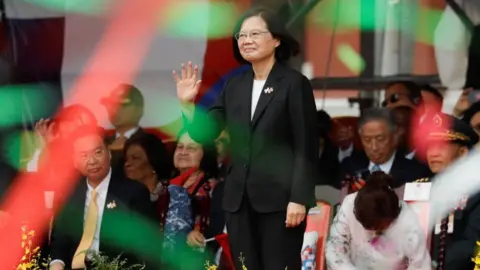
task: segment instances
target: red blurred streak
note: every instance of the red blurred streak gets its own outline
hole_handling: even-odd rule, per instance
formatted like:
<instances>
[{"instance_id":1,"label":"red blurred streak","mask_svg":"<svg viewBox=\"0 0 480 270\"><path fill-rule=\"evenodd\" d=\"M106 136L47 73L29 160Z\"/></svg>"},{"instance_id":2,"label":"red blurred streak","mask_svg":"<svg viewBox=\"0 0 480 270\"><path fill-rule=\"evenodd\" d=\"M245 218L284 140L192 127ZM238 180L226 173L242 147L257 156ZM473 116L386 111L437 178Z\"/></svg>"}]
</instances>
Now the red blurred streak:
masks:
<instances>
[{"instance_id":1,"label":"red blurred streak","mask_svg":"<svg viewBox=\"0 0 480 270\"><path fill-rule=\"evenodd\" d=\"M73 86L73 103L79 103L88 102L90 94L94 91L106 94L111 90L111 86L124 82L131 82L135 76L156 32L158 15L161 8L168 1L151 0L135 1L123 0L114 12L112 21L103 39L99 44L96 52L85 69L84 74ZM47 161L45 167L55 167L58 177L51 187L48 183L49 175L39 174L32 178L22 175L16 179L14 185L6 198L6 202L3 209L12 215L6 227L2 230L0 238L0 269L10 269L16 266L23 254L23 250L19 248L21 243L20 232L20 225L23 220L28 219L29 225L37 230L37 236L46 231L49 220L49 215L45 210L43 192L48 184L51 190L55 190L55 194L69 194L75 183L75 172L70 168L54 166L61 163L60 161L71 158L67 153L67 144L55 144L56 149L51 150L59 155ZM120 65L125 68L125 72L108 76L98 75L97 71L114 69ZM125 33L129 33L130 40L122 39L120 44L118 40ZM131 38L133 32L137 38ZM99 122L106 120L102 118Z\"/></svg>"},{"instance_id":2,"label":"red blurred streak","mask_svg":"<svg viewBox=\"0 0 480 270\"><path fill-rule=\"evenodd\" d=\"M443 114L439 114L423 115L417 112L413 117L412 122L411 131L411 135L410 139L413 144L415 151L415 157L422 161L427 161L427 149L431 142L432 142L432 138L429 137L430 133L435 132L444 132L452 127L453 123L452 123L450 118ZM449 143L445 140L435 140L435 145L445 145Z\"/></svg>"}]
</instances>

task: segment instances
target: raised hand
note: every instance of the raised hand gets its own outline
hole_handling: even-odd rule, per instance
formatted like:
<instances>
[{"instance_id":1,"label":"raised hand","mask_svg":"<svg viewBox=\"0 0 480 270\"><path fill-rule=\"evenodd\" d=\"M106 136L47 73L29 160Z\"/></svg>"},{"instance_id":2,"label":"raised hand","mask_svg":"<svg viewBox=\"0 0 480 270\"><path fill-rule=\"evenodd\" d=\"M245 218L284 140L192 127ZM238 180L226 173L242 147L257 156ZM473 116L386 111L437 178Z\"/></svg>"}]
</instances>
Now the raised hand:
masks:
<instances>
[{"instance_id":1,"label":"raised hand","mask_svg":"<svg viewBox=\"0 0 480 270\"><path fill-rule=\"evenodd\" d=\"M53 128L55 124L52 120L48 119L43 119L43 118L35 124L35 130L37 134L41 139L44 145L49 143L54 140L57 136L53 133Z\"/></svg>"},{"instance_id":2,"label":"raised hand","mask_svg":"<svg viewBox=\"0 0 480 270\"><path fill-rule=\"evenodd\" d=\"M198 66L192 67L192 63L188 61L187 68L182 62L181 69L181 73L180 77L174 69L173 76L176 82L177 88L177 96L181 103L189 103L193 102L195 98L199 91L201 80L198 80Z\"/></svg>"}]
</instances>

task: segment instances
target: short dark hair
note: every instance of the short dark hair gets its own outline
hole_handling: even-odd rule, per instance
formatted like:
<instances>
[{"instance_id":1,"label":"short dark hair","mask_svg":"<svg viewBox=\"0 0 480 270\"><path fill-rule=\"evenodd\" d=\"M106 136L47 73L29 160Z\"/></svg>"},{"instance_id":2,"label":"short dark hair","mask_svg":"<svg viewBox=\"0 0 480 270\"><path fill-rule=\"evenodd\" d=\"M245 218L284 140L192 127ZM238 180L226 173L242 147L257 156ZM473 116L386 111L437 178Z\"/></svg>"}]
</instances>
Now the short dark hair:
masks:
<instances>
[{"instance_id":1,"label":"short dark hair","mask_svg":"<svg viewBox=\"0 0 480 270\"><path fill-rule=\"evenodd\" d=\"M297 55L300 51L300 44L295 39L287 30L286 26L279 14L269 9L261 7L257 7L249 10L242 15L235 25L232 37L232 41L234 56L237 61L242 64L249 64L249 62L243 58L238 47L238 42L234 35L239 32L244 21L250 17L259 16L265 21L268 30L274 38L280 40L280 44L275 51L275 57L278 62L285 63L292 57Z\"/></svg>"},{"instance_id":2,"label":"short dark hair","mask_svg":"<svg viewBox=\"0 0 480 270\"><path fill-rule=\"evenodd\" d=\"M390 131L395 131L397 127L395 115L394 114L390 109L386 108L368 108L363 111L358 123L359 129L359 130L367 123L373 121L382 121L386 122L388 126Z\"/></svg>"},{"instance_id":3,"label":"short dark hair","mask_svg":"<svg viewBox=\"0 0 480 270\"><path fill-rule=\"evenodd\" d=\"M213 178L217 178L219 169L218 168L217 154L217 150L215 141L211 141L207 142L203 142L201 143L197 142L202 146L203 154L202 160L200 162L199 168L205 175L207 179ZM189 133L184 129L178 133L177 138L177 145L179 139L184 135ZM179 171L175 170L173 175L174 177L179 175Z\"/></svg>"},{"instance_id":4,"label":"short dark hair","mask_svg":"<svg viewBox=\"0 0 480 270\"><path fill-rule=\"evenodd\" d=\"M172 158L167 151L162 142L158 137L152 134L147 133L144 133L133 136L126 141L123 150L123 155L125 158L128 148L134 145L137 145L142 148L146 155L148 162L152 167L157 175L159 179L167 179L171 176L172 170Z\"/></svg>"},{"instance_id":5,"label":"short dark hair","mask_svg":"<svg viewBox=\"0 0 480 270\"><path fill-rule=\"evenodd\" d=\"M400 213L401 210L400 201L395 191L391 188L393 180L392 176L380 171L372 173L366 180L366 184L358 192L354 202L354 213L357 220L365 229L374 230L378 227L378 225L385 221L392 221L396 219Z\"/></svg>"},{"instance_id":6,"label":"short dark hair","mask_svg":"<svg viewBox=\"0 0 480 270\"><path fill-rule=\"evenodd\" d=\"M399 81L395 81L388 83L385 87L385 88L389 88L390 87L398 84L404 86L407 91L409 91L412 96L420 96L421 87L416 83L412 81L401 80Z\"/></svg>"},{"instance_id":7,"label":"short dark hair","mask_svg":"<svg viewBox=\"0 0 480 270\"><path fill-rule=\"evenodd\" d=\"M317 127L318 135L325 138L332 129L332 121L331 117L326 111L322 110L318 111L317 112Z\"/></svg>"}]
</instances>

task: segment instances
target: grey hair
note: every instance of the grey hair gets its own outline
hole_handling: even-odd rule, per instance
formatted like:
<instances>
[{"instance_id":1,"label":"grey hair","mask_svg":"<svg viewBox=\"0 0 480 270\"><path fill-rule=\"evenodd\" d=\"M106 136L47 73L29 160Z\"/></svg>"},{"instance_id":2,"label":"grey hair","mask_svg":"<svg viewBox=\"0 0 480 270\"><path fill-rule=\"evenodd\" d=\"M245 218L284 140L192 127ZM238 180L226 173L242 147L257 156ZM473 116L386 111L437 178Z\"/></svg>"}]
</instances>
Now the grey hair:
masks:
<instances>
[{"instance_id":1,"label":"grey hair","mask_svg":"<svg viewBox=\"0 0 480 270\"><path fill-rule=\"evenodd\" d=\"M390 132L395 132L397 129L397 127L395 115L392 110L391 110L387 108L369 108L365 110L364 110L358 122L359 132L360 133L361 128L366 124L373 121L383 121L388 124L387 125Z\"/></svg>"}]
</instances>

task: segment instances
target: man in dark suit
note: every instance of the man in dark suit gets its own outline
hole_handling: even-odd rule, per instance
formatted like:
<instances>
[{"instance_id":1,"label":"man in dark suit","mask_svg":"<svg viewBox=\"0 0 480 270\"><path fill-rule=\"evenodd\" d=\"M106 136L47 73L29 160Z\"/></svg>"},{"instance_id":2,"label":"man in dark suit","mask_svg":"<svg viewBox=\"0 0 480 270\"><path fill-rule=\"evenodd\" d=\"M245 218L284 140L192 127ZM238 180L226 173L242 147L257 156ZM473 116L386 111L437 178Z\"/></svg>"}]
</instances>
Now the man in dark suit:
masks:
<instances>
[{"instance_id":1,"label":"man in dark suit","mask_svg":"<svg viewBox=\"0 0 480 270\"><path fill-rule=\"evenodd\" d=\"M365 152L357 152L343 161L341 165L341 175L336 187L340 188L343 180L353 177L364 179L371 172L380 170L393 176L395 182L393 188L401 188L406 182L411 182L419 178L431 176L429 171L417 162L407 159L404 152L398 150L398 141L399 141L396 122L393 112L386 108L372 108L364 111L359 121L359 133Z\"/></svg>"},{"instance_id":2,"label":"man in dark suit","mask_svg":"<svg viewBox=\"0 0 480 270\"><path fill-rule=\"evenodd\" d=\"M332 130L332 121L330 115L323 110L317 112L317 134L319 142L319 156L317 162L319 173L316 183L318 185L335 185L336 179L338 175L340 168L339 154L340 150L338 146L330 139L329 134Z\"/></svg>"},{"instance_id":3,"label":"man in dark suit","mask_svg":"<svg viewBox=\"0 0 480 270\"><path fill-rule=\"evenodd\" d=\"M448 230L451 225L447 219L444 219L446 226L440 226L440 232L435 229L435 233L432 239L432 257L443 270L466 270L473 269L474 265L471 259L473 257L476 247L476 241L480 240L480 192L472 196L462 198L457 205L451 207L454 209L450 214L453 218L453 232L449 235ZM449 115L437 114L434 118L434 123L436 123L436 127L429 131L426 137L426 155L427 161L431 170L434 174L441 173L452 164L458 160L467 156L469 152L479 140L479 138L472 128L462 121ZM429 182L429 179L420 179L415 182ZM455 184L454 180L451 184Z\"/></svg>"},{"instance_id":4,"label":"man in dark suit","mask_svg":"<svg viewBox=\"0 0 480 270\"><path fill-rule=\"evenodd\" d=\"M135 227L139 222L129 222L133 220L144 219L148 221L154 217L153 207L149 199L149 193L146 187L135 181L119 177L110 167L110 154L103 140L101 130L86 127L73 132L70 139L75 167L83 176L74 190L69 200L56 218L51 240L51 255L52 261L50 269L82 269L89 263L84 251L89 250L96 252L100 251L111 258L115 258L121 254L128 258L129 263L138 262L137 256L131 255L132 251L127 249L126 245L135 243L140 234L140 227Z\"/></svg>"},{"instance_id":5,"label":"man in dark suit","mask_svg":"<svg viewBox=\"0 0 480 270\"><path fill-rule=\"evenodd\" d=\"M121 84L112 90L108 96L104 97L100 100L100 103L105 106L110 122L116 128L116 133L114 136L107 138L107 142L110 148L119 149L123 148L124 141L137 133L137 132L141 133L144 132L139 126L140 121L144 113L144 98L139 89L132 85L128 84Z\"/></svg>"},{"instance_id":6,"label":"man in dark suit","mask_svg":"<svg viewBox=\"0 0 480 270\"><path fill-rule=\"evenodd\" d=\"M106 97L101 99L101 104L105 106L111 124L115 127L116 133L112 136L106 137L106 142L112 154L112 168L122 174L124 161L122 152L126 140L134 136L138 136L143 134L146 132L139 125L144 113L144 98L139 89L132 85L128 84L120 84ZM161 178L168 178L171 167L169 163L169 168L165 168L165 172L157 172ZM161 155L166 156L164 160L171 160L165 145L161 142L163 149Z\"/></svg>"},{"instance_id":7,"label":"man in dark suit","mask_svg":"<svg viewBox=\"0 0 480 270\"><path fill-rule=\"evenodd\" d=\"M200 142L214 141L224 128L229 132L231 145L231 164L226 175L223 207L227 212L227 231L236 269L242 269L239 256L249 270L275 270L282 269L297 270L301 269L301 260L300 256L306 224L305 219L307 210L315 201L314 186L317 175L316 164L318 156L318 141L316 129L316 108L312 89L308 79L299 72L287 67L282 64L299 51L299 45L286 31L283 21L272 11L264 9L255 9L246 14L237 26L236 33L232 39L237 60L252 65L246 71L231 78L227 83L214 105L208 110L208 114L192 110L191 105L198 91L199 84L197 80L198 68L193 69L191 63L182 69L182 78L174 74L177 85L177 93L187 120L187 128L191 138Z\"/></svg>"}]
</instances>

